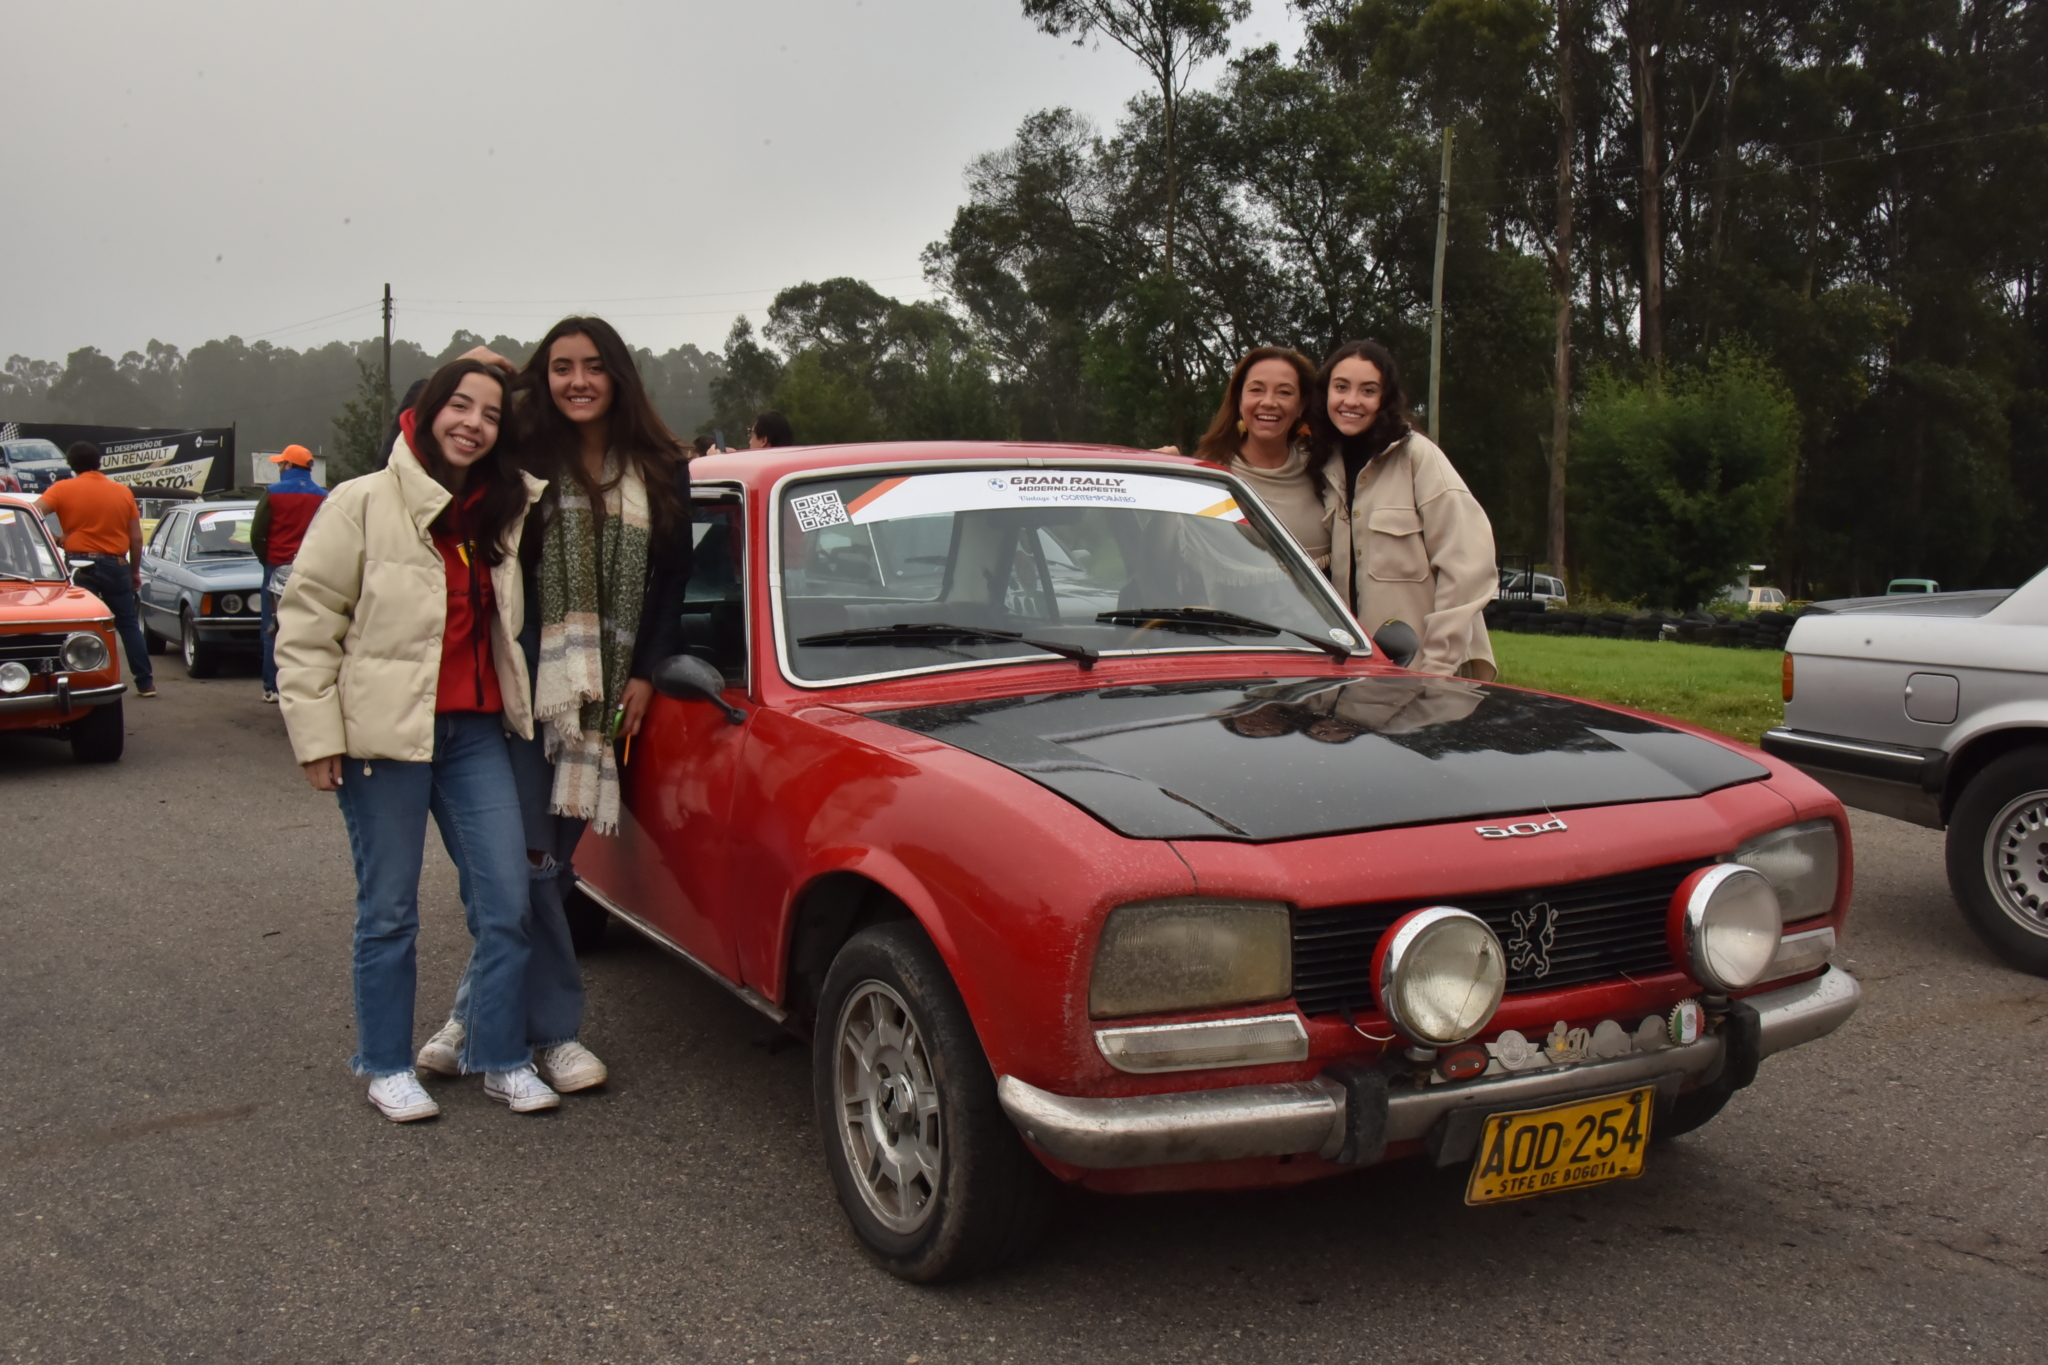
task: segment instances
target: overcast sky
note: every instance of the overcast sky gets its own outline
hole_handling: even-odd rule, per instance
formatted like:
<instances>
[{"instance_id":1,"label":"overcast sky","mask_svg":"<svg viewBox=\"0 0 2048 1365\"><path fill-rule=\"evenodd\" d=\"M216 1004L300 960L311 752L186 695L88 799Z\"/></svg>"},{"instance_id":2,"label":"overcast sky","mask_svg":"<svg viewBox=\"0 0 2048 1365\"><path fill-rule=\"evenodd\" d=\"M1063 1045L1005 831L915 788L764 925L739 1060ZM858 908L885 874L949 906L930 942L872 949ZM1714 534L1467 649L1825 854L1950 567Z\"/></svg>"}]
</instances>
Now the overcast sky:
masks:
<instances>
[{"instance_id":1,"label":"overcast sky","mask_svg":"<svg viewBox=\"0 0 2048 1365\"><path fill-rule=\"evenodd\" d=\"M1087 50L1037 32L1013 0L511 0L508 4L95 2L0 7L0 42L10 57L0 174L9 207L0 288L0 353L58 359L83 344L117 355L154 337L186 347L232 333L296 348L375 335L380 287L389 280L398 304L396 334L437 349L457 327L532 339L567 311L603 312L637 345L718 347L737 312L759 317L781 287L846 274L900 297L925 296L919 252L948 229L971 157L1005 145L1028 112L1066 103L1108 126L1145 77L1121 49ZM1291 55L1301 36L1284 0L1258 0L1237 46L1276 41Z\"/></svg>"}]
</instances>

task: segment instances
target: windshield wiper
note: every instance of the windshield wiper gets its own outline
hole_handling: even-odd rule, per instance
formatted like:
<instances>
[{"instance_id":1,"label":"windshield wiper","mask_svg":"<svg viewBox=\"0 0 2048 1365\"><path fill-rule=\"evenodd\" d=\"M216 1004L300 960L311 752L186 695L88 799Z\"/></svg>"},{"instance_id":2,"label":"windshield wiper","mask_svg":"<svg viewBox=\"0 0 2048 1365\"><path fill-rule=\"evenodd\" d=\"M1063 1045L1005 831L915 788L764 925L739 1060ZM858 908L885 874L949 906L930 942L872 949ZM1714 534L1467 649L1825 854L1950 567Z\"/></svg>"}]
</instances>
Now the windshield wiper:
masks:
<instances>
[{"instance_id":1,"label":"windshield wiper","mask_svg":"<svg viewBox=\"0 0 2048 1365\"><path fill-rule=\"evenodd\" d=\"M0 570L0 579L23 582L34 583L44 581L30 575L24 575L9 571ZM57 581L53 579L48 581Z\"/></svg>"},{"instance_id":2,"label":"windshield wiper","mask_svg":"<svg viewBox=\"0 0 2048 1365\"><path fill-rule=\"evenodd\" d=\"M1239 633L1294 636L1330 655L1340 663L1348 661L1353 650L1337 641L1219 609L1206 607L1171 607L1167 608L1124 608L1098 613L1095 618L1098 623L1143 625L1156 624L1169 629L1186 629L1207 633L1223 630Z\"/></svg>"},{"instance_id":3,"label":"windshield wiper","mask_svg":"<svg viewBox=\"0 0 2048 1365\"><path fill-rule=\"evenodd\" d=\"M803 637L797 640L798 645L920 644L943 640L1019 643L1040 651L1076 661L1083 671L1091 670L1099 657L1099 652L1084 646L1043 640L1018 633L965 625L938 623L898 623L886 626L861 627Z\"/></svg>"}]
</instances>

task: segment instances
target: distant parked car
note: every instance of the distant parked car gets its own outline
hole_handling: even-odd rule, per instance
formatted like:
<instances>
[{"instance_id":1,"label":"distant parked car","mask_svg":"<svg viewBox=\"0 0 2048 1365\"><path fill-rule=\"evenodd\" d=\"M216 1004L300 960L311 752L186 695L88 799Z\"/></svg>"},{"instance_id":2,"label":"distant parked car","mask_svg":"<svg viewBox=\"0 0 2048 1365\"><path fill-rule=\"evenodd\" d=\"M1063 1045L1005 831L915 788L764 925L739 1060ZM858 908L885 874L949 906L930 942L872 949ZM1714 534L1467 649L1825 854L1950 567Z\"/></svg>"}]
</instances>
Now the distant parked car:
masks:
<instances>
[{"instance_id":1,"label":"distant parked car","mask_svg":"<svg viewBox=\"0 0 2048 1365\"><path fill-rule=\"evenodd\" d=\"M44 439L29 438L0 442L0 460L22 493L39 494L56 482L74 476L62 452L54 443Z\"/></svg>"},{"instance_id":2,"label":"distant parked car","mask_svg":"<svg viewBox=\"0 0 2048 1365\"><path fill-rule=\"evenodd\" d=\"M1764 734L1761 747L1822 781L1848 804L1947 831L1947 871L1952 890L1970 923L1998 954L2022 970L2048 976L2048 570L2017 590L1876 597L1818 604L1793 627L1784 664L1785 725Z\"/></svg>"},{"instance_id":3,"label":"distant parked car","mask_svg":"<svg viewBox=\"0 0 2048 1365\"><path fill-rule=\"evenodd\" d=\"M1776 587L1751 587L1746 590L1746 604L1752 611L1761 610L1782 610L1787 600L1785 593Z\"/></svg>"},{"instance_id":4,"label":"distant parked car","mask_svg":"<svg viewBox=\"0 0 2048 1365\"><path fill-rule=\"evenodd\" d=\"M189 676L204 678L215 675L227 654L255 652L260 646L262 567L249 543L255 503L247 501L200 502L177 506L163 515L145 549L139 598L142 625L152 653L176 640Z\"/></svg>"},{"instance_id":5,"label":"distant parked car","mask_svg":"<svg viewBox=\"0 0 2048 1365\"><path fill-rule=\"evenodd\" d=\"M1503 598L1527 597L1550 606L1563 607L1568 601L1565 585L1561 579L1548 574L1502 571L1499 595Z\"/></svg>"},{"instance_id":6,"label":"distant parked car","mask_svg":"<svg viewBox=\"0 0 2048 1365\"><path fill-rule=\"evenodd\" d=\"M120 758L124 745L122 698L127 690L120 673L111 614L99 597L69 581L61 551L34 510L30 496L0 494L0 731L31 731L68 741L78 762L110 762Z\"/></svg>"},{"instance_id":7,"label":"distant parked car","mask_svg":"<svg viewBox=\"0 0 2048 1365\"><path fill-rule=\"evenodd\" d=\"M1929 579L1911 578L1892 579L1887 586L1886 595L1890 596L1909 595L1926 595L1939 593L1941 589L1937 581Z\"/></svg>"}]
</instances>

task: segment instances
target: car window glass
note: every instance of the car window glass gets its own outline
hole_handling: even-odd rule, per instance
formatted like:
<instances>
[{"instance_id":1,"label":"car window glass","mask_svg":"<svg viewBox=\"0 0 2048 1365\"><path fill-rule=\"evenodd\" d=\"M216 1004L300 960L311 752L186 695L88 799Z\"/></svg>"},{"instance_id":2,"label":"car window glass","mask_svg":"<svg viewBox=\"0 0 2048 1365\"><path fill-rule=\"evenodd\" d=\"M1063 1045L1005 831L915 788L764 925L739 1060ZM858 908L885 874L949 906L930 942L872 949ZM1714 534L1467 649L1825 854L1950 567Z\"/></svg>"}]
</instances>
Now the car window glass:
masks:
<instances>
[{"instance_id":1,"label":"car window glass","mask_svg":"<svg viewBox=\"0 0 2048 1365\"><path fill-rule=\"evenodd\" d=\"M250 540L254 513L254 508L241 507L190 512L191 530L185 548L186 559L241 557L253 556Z\"/></svg>"},{"instance_id":2,"label":"car window glass","mask_svg":"<svg viewBox=\"0 0 2048 1365\"><path fill-rule=\"evenodd\" d=\"M167 560L175 562L182 559L182 549L187 513L181 510L172 513L159 529L157 552Z\"/></svg>"},{"instance_id":3,"label":"car window glass","mask_svg":"<svg viewBox=\"0 0 2048 1365\"><path fill-rule=\"evenodd\" d=\"M719 668L730 686L747 686L744 529L744 506L738 499L695 500L692 519L693 561L682 617L686 650Z\"/></svg>"},{"instance_id":4,"label":"car window glass","mask_svg":"<svg viewBox=\"0 0 2048 1365\"><path fill-rule=\"evenodd\" d=\"M1166 467L1143 473L1073 469L955 471L829 479L791 484L777 508L783 638L796 677L823 681L1047 654L1029 642L930 634L935 627L1008 632L1099 654L1235 649L1314 649L1301 636L1352 644L1352 629L1262 509L1240 509L1227 482ZM905 627L889 638L848 640L844 632L871 632Z\"/></svg>"},{"instance_id":5,"label":"car window glass","mask_svg":"<svg viewBox=\"0 0 2048 1365\"><path fill-rule=\"evenodd\" d=\"M65 577L33 512L29 509L0 506L0 574L9 578L54 581Z\"/></svg>"},{"instance_id":6,"label":"car window glass","mask_svg":"<svg viewBox=\"0 0 2048 1365\"><path fill-rule=\"evenodd\" d=\"M168 514L161 519L155 529L149 548L151 553L161 556L170 556L172 539L178 518L175 514Z\"/></svg>"}]
</instances>

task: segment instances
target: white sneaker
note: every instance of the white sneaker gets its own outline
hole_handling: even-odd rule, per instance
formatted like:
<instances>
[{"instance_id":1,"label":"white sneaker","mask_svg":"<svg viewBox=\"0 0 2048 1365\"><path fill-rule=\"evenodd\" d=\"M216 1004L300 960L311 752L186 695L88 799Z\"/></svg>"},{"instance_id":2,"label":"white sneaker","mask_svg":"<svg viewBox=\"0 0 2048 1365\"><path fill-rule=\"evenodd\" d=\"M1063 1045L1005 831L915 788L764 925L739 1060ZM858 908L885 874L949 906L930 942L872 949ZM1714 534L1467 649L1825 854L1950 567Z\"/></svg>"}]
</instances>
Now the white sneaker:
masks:
<instances>
[{"instance_id":1,"label":"white sneaker","mask_svg":"<svg viewBox=\"0 0 2048 1365\"><path fill-rule=\"evenodd\" d=\"M537 1050L535 1056L536 1067L542 1078L558 1092L567 1093L583 1090L604 1084L608 1078L608 1070L604 1063L580 1042L572 1040L552 1047Z\"/></svg>"},{"instance_id":2,"label":"white sneaker","mask_svg":"<svg viewBox=\"0 0 2048 1365\"><path fill-rule=\"evenodd\" d=\"M540 1078L533 1065L529 1063L511 1071L485 1073L485 1093L488 1098L506 1103L514 1112L524 1113L556 1108L559 1104L559 1095Z\"/></svg>"},{"instance_id":3,"label":"white sneaker","mask_svg":"<svg viewBox=\"0 0 2048 1365\"><path fill-rule=\"evenodd\" d=\"M274 690L265 689L262 694L262 701L269 704L277 704L279 700L278 692Z\"/></svg>"},{"instance_id":4,"label":"white sneaker","mask_svg":"<svg viewBox=\"0 0 2048 1365\"><path fill-rule=\"evenodd\" d=\"M416 1056L416 1067L445 1076L456 1076L460 1074L460 1053L466 1030L461 1022L451 1018L420 1048Z\"/></svg>"},{"instance_id":5,"label":"white sneaker","mask_svg":"<svg viewBox=\"0 0 2048 1365\"><path fill-rule=\"evenodd\" d=\"M372 1079L368 1087L368 1099L388 1119L394 1122L409 1122L439 1116L439 1106L420 1084L415 1074L409 1071Z\"/></svg>"}]
</instances>

